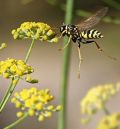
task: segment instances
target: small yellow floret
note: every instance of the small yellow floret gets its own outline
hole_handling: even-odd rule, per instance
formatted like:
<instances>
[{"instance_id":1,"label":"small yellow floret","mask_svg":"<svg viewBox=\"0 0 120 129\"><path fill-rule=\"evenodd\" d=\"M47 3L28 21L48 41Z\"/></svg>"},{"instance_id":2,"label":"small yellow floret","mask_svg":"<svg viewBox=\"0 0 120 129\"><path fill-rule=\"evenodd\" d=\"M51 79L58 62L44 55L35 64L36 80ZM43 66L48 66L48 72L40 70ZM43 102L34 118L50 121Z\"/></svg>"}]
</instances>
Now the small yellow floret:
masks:
<instances>
[{"instance_id":1,"label":"small yellow floret","mask_svg":"<svg viewBox=\"0 0 120 129\"><path fill-rule=\"evenodd\" d=\"M44 109L43 108L43 103L39 103L35 105L35 109L40 110Z\"/></svg>"},{"instance_id":2,"label":"small yellow floret","mask_svg":"<svg viewBox=\"0 0 120 129\"><path fill-rule=\"evenodd\" d=\"M62 110L62 106L60 105L58 105L56 109L58 111Z\"/></svg>"},{"instance_id":3,"label":"small yellow floret","mask_svg":"<svg viewBox=\"0 0 120 129\"><path fill-rule=\"evenodd\" d=\"M0 47L0 50L6 48L7 46L7 44L6 43L2 43Z\"/></svg>"},{"instance_id":4,"label":"small yellow floret","mask_svg":"<svg viewBox=\"0 0 120 129\"><path fill-rule=\"evenodd\" d=\"M34 116L35 112L33 109L29 109L28 112L29 116Z\"/></svg>"},{"instance_id":5,"label":"small yellow floret","mask_svg":"<svg viewBox=\"0 0 120 129\"><path fill-rule=\"evenodd\" d=\"M23 115L23 113L21 112L17 112L16 116L17 114L17 117L22 117Z\"/></svg>"},{"instance_id":6,"label":"small yellow floret","mask_svg":"<svg viewBox=\"0 0 120 129\"><path fill-rule=\"evenodd\" d=\"M42 121L46 118L42 115L39 115L38 120L38 121Z\"/></svg>"},{"instance_id":7,"label":"small yellow floret","mask_svg":"<svg viewBox=\"0 0 120 129\"><path fill-rule=\"evenodd\" d=\"M44 115L46 117L51 117L52 115L53 114L49 111L46 111Z\"/></svg>"}]
</instances>

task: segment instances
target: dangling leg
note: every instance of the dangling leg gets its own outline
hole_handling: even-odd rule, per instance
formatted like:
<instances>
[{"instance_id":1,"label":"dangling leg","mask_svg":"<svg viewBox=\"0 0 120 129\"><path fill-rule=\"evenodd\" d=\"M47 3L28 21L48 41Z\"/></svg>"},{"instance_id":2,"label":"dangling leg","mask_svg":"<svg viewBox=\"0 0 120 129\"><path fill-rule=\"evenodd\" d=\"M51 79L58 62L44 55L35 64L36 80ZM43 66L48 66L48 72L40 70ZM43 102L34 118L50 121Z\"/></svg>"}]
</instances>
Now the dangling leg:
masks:
<instances>
[{"instance_id":1,"label":"dangling leg","mask_svg":"<svg viewBox=\"0 0 120 129\"><path fill-rule=\"evenodd\" d=\"M101 48L98 44L97 42L93 41L85 41L87 42L83 42L83 44L94 43L96 43L94 44L98 47L97 48L99 51L104 53L104 55L113 60L118 60L116 58L109 55L105 53L106 52L102 49Z\"/></svg>"},{"instance_id":2,"label":"dangling leg","mask_svg":"<svg viewBox=\"0 0 120 129\"><path fill-rule=\"evenodd\" d=\"M109 55L105 53L106 52L102 49L100 47L97 43L98 42L93 42L96 44L97 48L99 51L104 53L104 55L113 60L118 60L116 58Z\"/></svg>"},{"instance_id":3,"label":"dangling leg","mask_svg":"<svg viewBox=\"0 0 120 129\"><path fill-rule=\"evenodd\" d=\"M58 38L61 38L65 36L66 34L66 30L64 30L60 35Z\"/></svg>"},{"instance_id":4,"label":"dangling leg","mask_svg":"<svg viewBox=\"0 0 120 129\"><path fill-rule=\"evenodd\" d=\"M63 36L62 32L58 38L62 38Z\"/></svg>"},{"instance_id":5,"label":"dangling leg","mask_svg":"<svg viewBox=\"0 0 120 129\"><path fill-rule=\"evenodd\" d=\"M82 58L80 50L80 45L79 43L78 48L79 59L79 63L78 74L78 78L80 78L80 68L82 60Z\"/></svg>"},{"instance_id":6,"label":"dangling leg","mask_svg":"<svg viewBox=\"0 0 120 129\"><path fill-rule=\"evenodd\" d=\"M94 41L86 41L82 42L84 44L95 43L97 47L97 48L99 51L103 51L98 44Z\"/></svg>"},{"instance_id":7,"label":"dangling leg","mask_svg":"<svg viewBox=\"0 0 120 129\"><path fill-rule=\"evenodd\" d=\"M72 37L71 35L68 40L68 41L63 48L57 49L60 51L65 49L69 44Z\"/></svg>"}]
</instances>

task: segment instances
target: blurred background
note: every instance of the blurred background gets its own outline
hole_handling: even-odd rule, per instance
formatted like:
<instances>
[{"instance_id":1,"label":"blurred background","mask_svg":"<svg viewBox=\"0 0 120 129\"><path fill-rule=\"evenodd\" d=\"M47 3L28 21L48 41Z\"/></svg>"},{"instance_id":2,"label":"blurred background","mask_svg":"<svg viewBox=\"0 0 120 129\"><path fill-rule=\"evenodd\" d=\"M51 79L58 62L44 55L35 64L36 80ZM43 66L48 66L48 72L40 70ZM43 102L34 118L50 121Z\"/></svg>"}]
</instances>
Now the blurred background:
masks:
<instances>
[{"instance_id":1,"label":"blurred background","mask_svg":"<svg viewBox=\"0 0 120 129\"><path fill-rule=\"evenodd\" d=\"M79 60L78 59L77 44L71 43L72 45L71 57L69 75L69 83L67 115L67 129L78 129L82 128L89 129L96 128L98 120L103 114L102 113L98 113L92 122L87 126L81 125L80 120L80 107L79 105L80 101L91 87L101 84L110 83L114 83L120 81L120 24L117 24L100 22L95 28L101 31L104 36L104 38L96 40L103 49L112 56L116 57L119 61L113 61L104 56L103 54L98 52L94 44L84 45L81 46L81 50L83 61L81 67L81 77L79 80L77 77L77 73ZM48 24L53 27L57 27L61 26L64 21L64 11L57 6L50 5L47 1L43 0L33 0L29 1L25 0L0 0L0 42L7 42L8 47L0 52L0 60L4 60L8 58L24 59L25 56L30 44L31 40L14 40L11 34L11 30L20 26L20 24L26 21L37 21L44 22ZM35 71L33 74L34 78L37 78L41 81L33 86L40 88L49 88L52 92L55 97L54 103L59 105L59 94L61 75L62 71L63 57L63 52L58 51L58 48L61 48L63 45L63 40L62 38L58 44L36 41L36 42L31 54L30 58L28 62L31 66L33 66ZM34 118L29 118L20 124L15 127L15 129L19 129L23 128L30 129L49 129L47 128L56 129L57 127L57 113L55 113L53 117L44 121L40 123ZM9 101L3 111L0 115L0 129L11 123L16 120L16 113L17 109ZM107 5L105 2L97 0L88 1L86 0L82 1L76 0L75 3L75 9L82 9L88 11L93 12L99 8ZM109 110L112 112L116 111L120 111L120 107L119 100L120 94L111 100L108 104ZM0 98L1 100L10 82L11 81L0 78ZM110 7L108 15L113 17L120 18L120 10ZM15 90L15 91L19 91L24 88L28 88L34 85L30 84L23 82L25 81L20 81ZM83 17L75 16L74 21L75 24L79 23L82 18ZM62 0L61 3L65 3L65 0Z\"/></svg>"}]
</instances>

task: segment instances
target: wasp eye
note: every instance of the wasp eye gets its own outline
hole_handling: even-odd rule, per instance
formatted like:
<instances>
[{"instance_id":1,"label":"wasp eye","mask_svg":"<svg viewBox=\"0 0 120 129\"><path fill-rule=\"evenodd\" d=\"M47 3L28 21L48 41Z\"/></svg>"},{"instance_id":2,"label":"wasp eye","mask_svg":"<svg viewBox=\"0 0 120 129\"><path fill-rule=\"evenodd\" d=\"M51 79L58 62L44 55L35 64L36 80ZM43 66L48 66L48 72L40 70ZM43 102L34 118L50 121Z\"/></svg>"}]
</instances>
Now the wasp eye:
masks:
<instances>
[{"instance_id":1,"label":"wasp eye","mask_svg":"<svg viewBox=\"0 0 120 129\"><path fill-rule=\"evenodd\" d=\"M60 28L60 32L64 32L62 31L66 30L66 25L62 25Z\"/></svg>"},{"instance_id":2,"label":"wasp eye","mask_svg":"<svg viewBox=\"0 0 120 129\"><path fill-rule=\"evenodd\" d=\"M62 25L60 28L60 32L63 32L64 28Z\"/></svg>"}]
</instances>

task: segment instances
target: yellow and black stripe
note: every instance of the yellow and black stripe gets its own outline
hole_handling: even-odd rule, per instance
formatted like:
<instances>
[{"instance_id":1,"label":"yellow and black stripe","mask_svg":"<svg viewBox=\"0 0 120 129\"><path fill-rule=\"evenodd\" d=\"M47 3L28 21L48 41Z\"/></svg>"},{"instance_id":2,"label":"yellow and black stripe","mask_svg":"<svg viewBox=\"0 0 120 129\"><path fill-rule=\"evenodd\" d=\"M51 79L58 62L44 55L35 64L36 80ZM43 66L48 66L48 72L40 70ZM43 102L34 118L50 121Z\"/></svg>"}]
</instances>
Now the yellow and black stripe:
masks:
<instances>
[{"instance_id":1,"label":"yellow and black stripe","mask_svg":"<svg viewBox=\"0 0 120 129\"><path fill-rule=\"evenodd\" d=\"M101 34L102 33L96 30L92 29L90 30L84 31L80 33L80 37L86 39L93 39L102 38L104 36Z\"/></svg>"}]
</instances>

